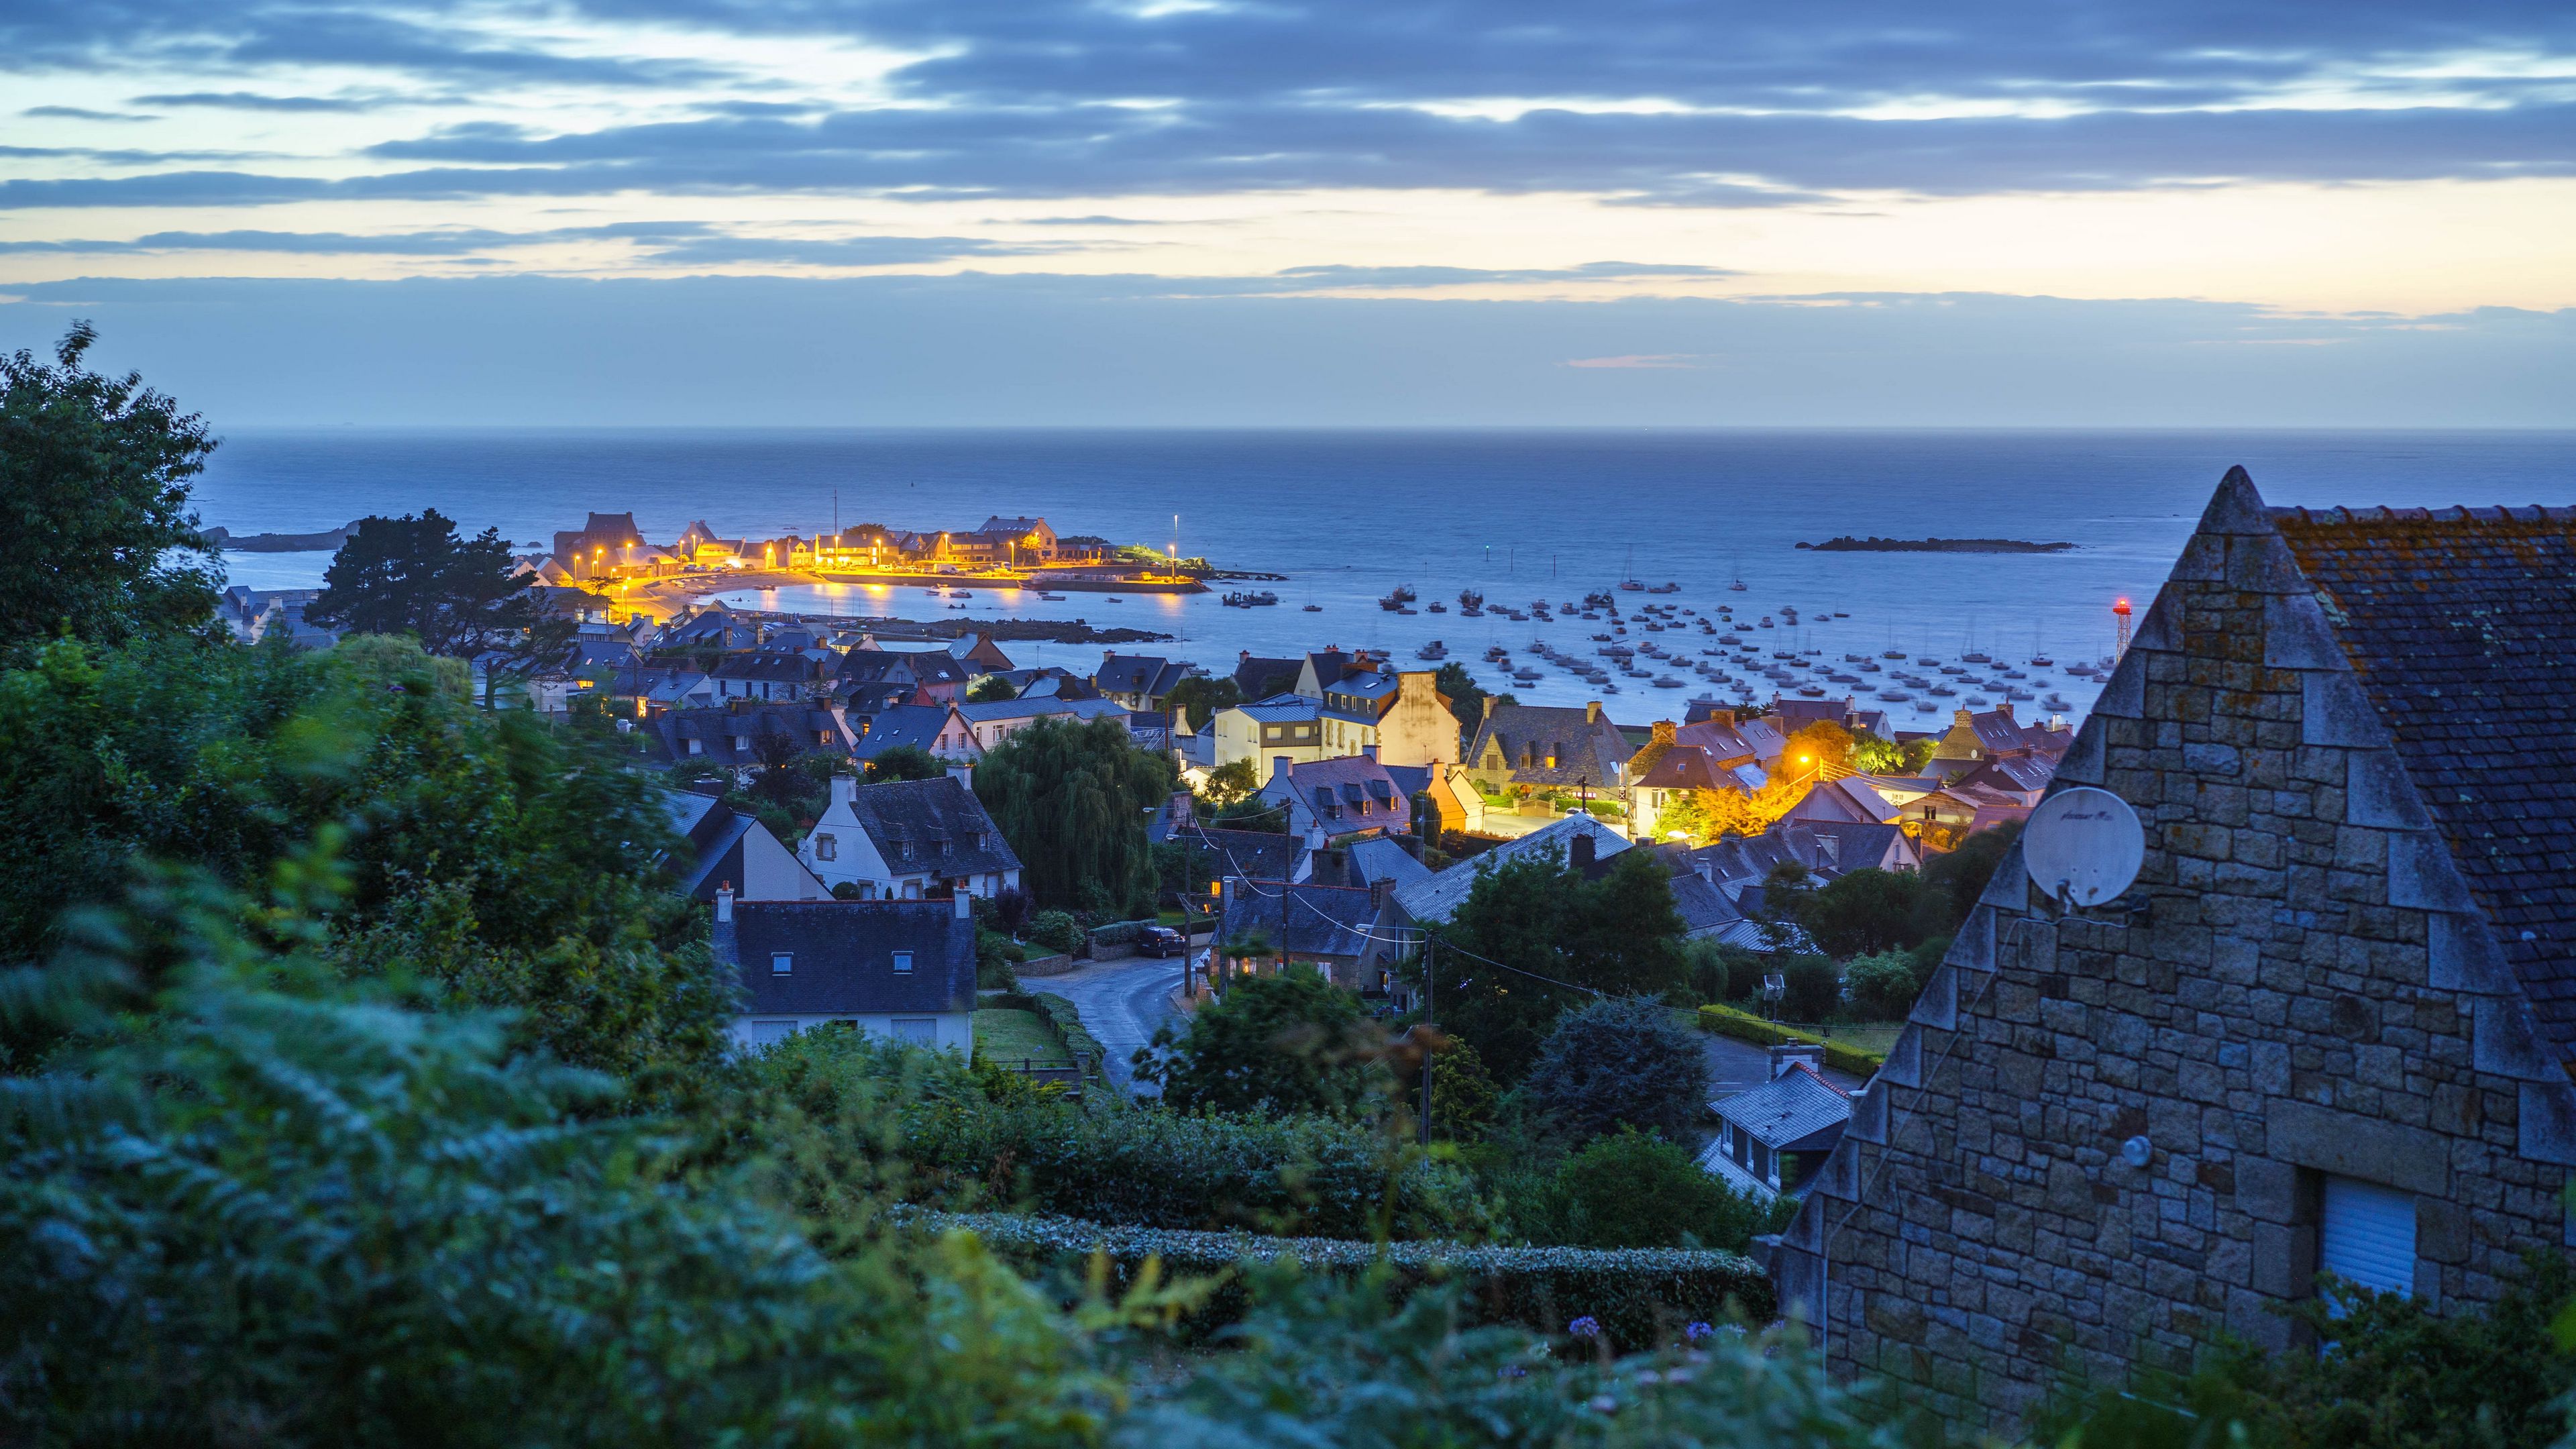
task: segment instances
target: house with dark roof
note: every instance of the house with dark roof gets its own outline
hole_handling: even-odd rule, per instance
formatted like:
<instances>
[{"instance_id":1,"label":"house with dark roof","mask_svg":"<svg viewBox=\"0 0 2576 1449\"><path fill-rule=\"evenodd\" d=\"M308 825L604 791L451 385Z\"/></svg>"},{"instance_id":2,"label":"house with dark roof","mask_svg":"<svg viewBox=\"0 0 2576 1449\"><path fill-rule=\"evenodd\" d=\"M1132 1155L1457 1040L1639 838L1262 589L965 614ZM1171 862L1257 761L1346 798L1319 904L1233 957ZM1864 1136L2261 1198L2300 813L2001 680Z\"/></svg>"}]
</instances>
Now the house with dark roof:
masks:
<instances>
[{"instance_id":1,"label":"house with dark roof","mask_svg":"<svg viewBox=\"0 0 2576 1449\"><path fill-rule=\"evenodd\" d=\"M955 704L922 702L925 697L917 691L912 702L880 708L872 714L851 717L855 737L850 749L853 759L864 764L893 748L915 746L939 759L969 764L982 758L983 750Z\"/></svg>"},{"instance_id":2,"label":"house with dark roof","mask_svg":"<svg viewBox=\"0 0 2576 1449\"><path fill-rule=\"evenodd\" d=\"M681 894L712 903L719 888L730 887L740 900L808 900L829 898L829 888L802 865L796 856L753 815L732 808L707 794L674 791L664 794L673 829L687 842L688 854L668 861Z\"/></svg>"},{"instance_id":3,"label":"house with dark roof","mask_svg":"<svg viewBox=\"0 0 2576 1449\"><path fill-rule=\"evenodd\" d=\"M854 888L858 899L918 899L952 892L989 898L1019 885L1022 864L960 772L935 779L864 784L845 776L831 780L829 805L800 845L798 855L804 866L831 889Z\"/></svg>"},{"instance_id":4,"label":"house with dark roof","mask_svg":"<svg viewBox=\"0 0 2576 1449\"><path fill-rule=\"evenodd\" d=\"M1050 720L1069 725L1081 725L1108 718L1125 727L1131 715L1126 707L1113 700L1098 698L1074 699L1041 697L959 704L955 712L973 733L975 745L985 751L999 746L1010 737L1042 721Z\"/></svg>"},{"instance_id":5,"label":"house with dark roof","mask_svg":"<svg viewBox=\"0 0 2576 1449\"><path fill-rule=\"evenodd\" d=\"M824 650L767 647L729 655L708 672L719 699L755 699L765 701L799 700L823 694L826 679Z\"/></svg>"},{"instance_id":6,"label":"house with dark roof","mask_svg":"<svg viewBox=\"0 0 2576 1449\"><path fill-rule=\"evenodd\" d=\"M781 736L799 753L848 753L854 742L842 717L819 705L736 700L719 708L659 710L635 724L654 758L663 763L701 760L740 771L760 764L757 741L767 736Z\"/></svg>"},{"instance_id":7,"label":"house with dark roof","mask_svg":"<svg viewBox=\"0 0 2576 1449\"><path fill-rule=\"evenodd\" d=\"M1772 1076L1766 1083L1709 1104L1721 1125L1701 1156L1699 1165L1737 1191L1765 1204L1781 1196L1802 1200L1850 1122L1853 1107L1849 1095L1825 1080L1818 1069L1822 1048L1801 1045L1772 1048Z\"/></svg>"},{"instance_id":8,"label":"house with dark roof","mask_svg":"<svg viewBox=\"0 0 2576 1449\"><path fill-rule=\"evenodd\" d=\"M1284 810L1287 834L1302 838L1319 830L1327 843L1337 844L1361 837L1411 833L1413 819L1411 795L1379 760L1371 753L1302 763L1284 756L1273 761L1273 771L1260 793L1263 803Z\"/></svg>"},{"instance_id":9,"label":"house with dark roof","mask_svg":"<svg viewBox=\"0 0 2576 1449\"><path fill-rule=\"evenodd\" d=\"M1514 859L1554 853L1578 867L1588 867L1631 847L1631 841L1593 817L1578 812L1567 815L1535 831L1496 846L1390 893L1384 925L1389 931L1446 923L1467 899L1480 873Z\"/></svg>"},{"instance_id":10,"label":"house with dark roof","mask_svg":"<svg viewBox=\"0 0 2576 1449\"><path fill-rule=\"evenodd\" d=\"M900 686L921 691L936 702L963 703L968 686L979 671L978 664L951 654L944 648L925 650L887 650L870 639L842 654L828 690L837 698L864 686Z\"/></svg>"},{"instance_id":11,"label":"house with dark roof","mask_svg":"<svg viewBox=\"0 0 2576 1449\"><path fill-rule=\"evenodd\" d=\"M1377 994L1388 989L1387 974L1398 953L1372 930L1383 901L1384 891L1322 884L1229 877L1222 882L1220 941L1230 946L1259 943L1264 949L1261 955L1239 958L1223 971L1273 972L1292 964L1312 965L1345 989Z\"/></svg>"},{"instance_id":12,"label":"house with dark roof","mask_svg":"<svg viewBox=\"0 0 2576 1449\"><path fill-rule=\"evenodd\" d=\"M1484 702L1484 715L1463 758L1461 773L1475 788L1481 818L1470 827L1503 834L1526 822L1514 817L1535 814L1539 820L1553 819L1558 810L1548 802L1595 795L1617 799L1626 784L1625 766L1638 749L1604 713L1598 700L1579 708L1506 704L1489 695ZM1518 806L1492 804L1495 800L1518 801Z\"/></svg>"},{"instance_id":13,"label":"house with dark roof","mask_svg":"<svg viewBox=\"0 0 2576 1449\"><path fill-rule=\"evenodd\" d=\"M1192 820L1174 823L1165 838L1183 851L1188 862L1189 894L1218 896L1217 884L1228 878L1294 881L1305 856L1300 838L1274 832L1207 827Z\"/></svg>"},{"instance_id":14,"label":"house with dark roof","mask_svg":"<svg viewBox=\"0 0 2576 1449\"><path fill-rule=\"evenodd\" d=\"M1304 664L1303 658L1279 658L1257 657L1244 650L1231 677L1246 700L1262 699L1276 694L1293 693Z\"/></svg>"},{"instance_id":15,"label":"house with dark roof","mask_svg":"<svg viewBox=\"0 0 2576 1449\"><path fill-rule=\"evenodd\" d=\"M2008 701L1989 711L1956 710L1951 727L1938 740L1925 771L1945 780L1956 779L1999 757L2038 756L2053 760L2067 749L2072 736L2061 724L2028 725L2017 721L2013 705Z\"/></svg>"},{"instance_id":16,"label":"house with dark roof","mask_svg":"<svg viewBox=\"0 0 2576 1449\"><path fill-rule=\"evenodd\" d=\"M2223 480L2047 787L2104 791L2141 822L2144 860L2118 907L2065 909L2041 891L2014 845L1961 929L1770 1262L1783 1306L1813 1324L1834 1372L1883 1374L1944 1418L2011 1428L2073 1367L2111 1383L2135 1362L2187 1365L2216 1330L2287 1350L2296 1326L2275 1310L2321 1294L2320 1275L2409 1297L2436 1316L2479 1312L2523 1277L2523 1254L2565 1252L2576 1116L2576 672L2576 509L2269 509L2239 468Z\"/></svg>"},{"instance_id":17,"label":"house with dark roof","mask_svg":"<svg viewBox=\"0 0 2576 1449\"><path fill-rule=\"evenodd\" d=\"M952 901L737 901L730 891L718 891L712 938L714 960L739 984L740 998L732 1032L737 1046L748 1049L771 1045L801 1031L837 1025L919 1045L972 1054L976 978L976 936L970 898L961 894Z\"/></svg>"},{"instance_id":18,"label":"house with dark roof","mask_svg":"<svg viewBox=\"0 0 2576 1449\"><path fill-rule=\"evenodd\" d=\"M1105 650L1103 661L1090 681L1100 695L1137 710L1159 711L1171 693L1191 672L1188 664L1157 656L1120 654Z\"/></svg>"}]
</instances>

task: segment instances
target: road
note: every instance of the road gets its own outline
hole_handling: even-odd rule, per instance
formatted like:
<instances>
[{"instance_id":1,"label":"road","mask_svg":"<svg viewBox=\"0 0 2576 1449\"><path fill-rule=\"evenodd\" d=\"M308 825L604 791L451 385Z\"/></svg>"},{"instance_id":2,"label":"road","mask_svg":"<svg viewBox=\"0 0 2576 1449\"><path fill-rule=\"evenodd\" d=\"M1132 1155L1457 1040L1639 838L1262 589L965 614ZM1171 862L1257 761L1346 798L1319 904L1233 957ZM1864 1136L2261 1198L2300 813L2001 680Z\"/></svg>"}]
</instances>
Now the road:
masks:
<instances>
[{"instance_id":1,"label":"road","mask_svg":"<svg viewBox=\"0 0 2576 1449\"><path fill-rule=\"evenodd\" d=\"M1074 1003L1084 1024L1104 1047L1106 1072L1120 1089L1134 1095L1154 1095L1158 1089L1148 1083L1139 1088L1132 1080L1131 1054L1145 1045L1158 1027L1175 1014L1169 999L1182 982L1183 962L1177 958L1133 957L1114 961L1086 964L1059 976L1028 978L1023 989L1065 996Z\"/></svg>"}]
</instances>

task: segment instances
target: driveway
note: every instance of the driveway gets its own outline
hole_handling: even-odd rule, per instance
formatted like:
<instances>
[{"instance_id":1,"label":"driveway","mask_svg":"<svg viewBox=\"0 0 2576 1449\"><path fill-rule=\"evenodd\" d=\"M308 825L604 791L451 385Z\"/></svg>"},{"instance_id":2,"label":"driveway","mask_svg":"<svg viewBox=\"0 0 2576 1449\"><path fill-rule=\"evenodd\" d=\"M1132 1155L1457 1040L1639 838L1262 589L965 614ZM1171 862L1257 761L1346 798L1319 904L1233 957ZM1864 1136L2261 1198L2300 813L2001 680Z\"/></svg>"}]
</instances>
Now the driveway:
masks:
<instances>
[{"instance_id":1,"label":"driveway","mask_svg":"<svg viewBox=\"0 0 2576 1449\"><path fill-rule=\"evenodd\" d=\"M1174 1012L1169 999L1182 982L1183 962L1178 958L1133 957L1109 962L1086 964L1062 975L1028 979L1023 989L1063 996L1073 1002L1086 1028L1103 1044L1105 1072L1120 1089L1134 1095L1155 1095L1159 1089L1148 1083L1140 1088L1132 1080L1131 1057Z\"/></svg>"},{"instance_id":2,"label":"driveway","mask_svg":"<svg viewBox=\"0 0 2576 1449\"><path fill-rule=\"evenodd\" d=\"M1710 1071L1710 1100L1715 1101L1759 1085L1768 1080L1769 1048L1713 1032L1703 1032L1701 1036ZM1820 1066L1820 1075L1829 1083L1848 1092L1856 1092L1864 1082L1834 1068Z\"/></svg>"}]
</instances>

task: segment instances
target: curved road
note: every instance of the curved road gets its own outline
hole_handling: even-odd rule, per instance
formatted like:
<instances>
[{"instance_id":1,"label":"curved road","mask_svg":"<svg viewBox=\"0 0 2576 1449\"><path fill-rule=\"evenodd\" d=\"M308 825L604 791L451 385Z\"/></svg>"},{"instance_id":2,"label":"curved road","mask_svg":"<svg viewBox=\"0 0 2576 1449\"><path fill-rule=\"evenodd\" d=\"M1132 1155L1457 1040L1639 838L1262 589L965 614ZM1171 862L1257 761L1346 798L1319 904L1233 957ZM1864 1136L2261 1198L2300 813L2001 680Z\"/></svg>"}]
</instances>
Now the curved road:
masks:
<instances>
[{"instance_id":1,"label":"curved road","mask_svg":"<svg viewBox=\"0 0 2576 1449\"><path fill-rule=\"evenodd\" d=\"M1084 1024L1105 1048L1105 1072L1120 1089L1133 1095L1154 1095L1158 1090L1153 1084L1139 1086L1132 1081L1131 1054L1145 1045L1159 1026L1176 1014L1169 998L1182 982L1183 962L1176 958L1133 957L1109 962L1086 964L1062 975L1027 978L1023 990L1061 995L1073 1002Z\"/></svg>"}]
</instances>

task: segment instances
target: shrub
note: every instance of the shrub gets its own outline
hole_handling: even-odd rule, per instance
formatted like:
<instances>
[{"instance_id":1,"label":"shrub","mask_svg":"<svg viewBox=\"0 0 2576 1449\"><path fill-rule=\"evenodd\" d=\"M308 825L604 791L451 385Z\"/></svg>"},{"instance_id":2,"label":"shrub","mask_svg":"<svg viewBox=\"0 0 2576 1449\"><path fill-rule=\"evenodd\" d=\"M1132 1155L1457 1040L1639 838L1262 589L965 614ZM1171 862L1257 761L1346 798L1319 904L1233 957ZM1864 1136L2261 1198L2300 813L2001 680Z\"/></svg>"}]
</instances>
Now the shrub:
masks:
<instances>
[{"instance_id":1,"label":"shrub","mask_svg":"<svg viewBox=\"0 0 2576 1449\"><path fill-rule=\"evenodd\" d=\"M1576 1246L1608 1248L1707 1247L1742 1253L1766 1218L1767 1205L1738 1193L1699 1166L1693 1155L1682 1147L1629 1129L1599 1139L1561 1163L1554 1179L1557 1240Z\"/></svg>"},{"instance_id":2,"label":"shrub","mask_svg":"<svg viewBox=\"0 0 2576 1449\"><path fill-rule=\"evenodd\" d=\"M1671 1011L1653 998L1633 997L1601 1001L1565 1014L1548 1036L1524 1088L1529 1101L1557 1129L1580 1143L1625 1125L1677 1138L1688 1132L1704 1112L1708 1087L1707 1061L1702 1045L1674 1021Z\"/></svg>"},{"instance_id":3,"label":"shrub","mask_svg":"<svg viewBox=\"0 0 2576 1449\"><path fill-rule=\"evenodd\" d=\"M1483 1231L1489 1217L1466 1176L1454 1167L1405 1157L1375 1129L1313 1116L1189 1116L1150 1107L1094 1112L1064 1102L995 1104L954 1084L905 1113L902 1154L913 1170L916 1200L944 1205L1015 1204L1043 1213L1182 1229L1247 1228L1360 1236L1374 1234L1389 1213L1394 1236L1409 1238Z\"/></svg>"},{"instance_id":4,"label":"shrub","mask_svg":"<svg viewBox=\"0 0 2576 1449\"><path fill-rule=\"evenodd\" d=\"M1854 1013L1866 1019L1886 1020L1903 1017L1910 1009L1924 982L1915 952L1894 950L1853 959L1844 967L1844 986Z\"/></svg>"},{"instance_id":5,"label":"shrub","mask_svg":"<svg viewBox=\"0 0 2576 1449\"><path fill-rule=\"evenodd\" d=\"M1745 948L1705 939L1685 943L1687 1004L1734 999L1751 993L1758 983L1760 968L1758 958Z\"/></svg>"},{"instance_id":6,"label":"shrub","mask_svg":"<svg viewBox=\"0 0 2576 1449\"><path fill-rule=\"evenodd\" d=\"M1081 929L1069 913L1059 910L1037 911L1030 920L1025 933L1028 940L1056 954L1071 955L1083 947L1085 938Z\"/></svg>"},{"instance_id":7,"label":"shrub","mask_svg":"<svg viewBox=\"0 0 2576 1449\"><path fill-rule=\"evenodd\" d=\"M1386 1066L1387 1041L1354 994L1337 987L1312 966L1290 965L1276 972L1240 977L1215 1000L1200 1007L1179 1035L1166 1026L1158 1030L1136 1073L1140 1080L1160 1082L1165 1101L1180 1111L1357 1113L1379 1104L1395 1085Z\"/></svg>"},{"instance_id":8,"label":"shrub","mask_svg":"<svg viewBox=\"0 0 2576 1449\"><path fill-rule=\"evenodd\" d=\"M1461 1284L1463 1315L1469 1322L1518 1325L1557 1334L1576 1316L1593 1316L1616 1343L1634 1348L1673 1342L1687 1322L1764 1321L1773 1313L1774 1296L1761 1266L1740 1254L1710 1250L1476 1246L1450 1241L1395 1242L1162 1230L1057 1218L925 1213L910 1220L917 1229L963 1228L977 1234L998 1256L1031 1269L1058 1267L1079 1271L1084 1258L1101 1251L1122 1280L1132 1280L1151 1257L1168 1273L1218 1273L1246 1264L1285 1259L1314 1274L1347 1278L1385 1264L1399 1298L1449 1279ZM1206 1311L1220 1318L1242 1310L1241 1293L1219 1296Z\"/></svg>"},{"instance_id":9,"label":"shrub","mask_svg":"<svg viewBox=\"0 0 2576 1449\"><path fill-rule=\"evenodd\" d=\"M1783 958L1778 963L1784 979L1785 993L1779 1008L1782 1017L1789 1020L1820 1023L1838 1014L1842 1004L1842 982L1833 962L1824 956L1801 955Z\"/></svg>"},{"instance_id":10,"label":"shrub","mask_svg":"<svg viewBox=\"0 0 2576 1449\"><path fill-rule=\"evenodd\" d=\"M1697 1014L1701 1029L1764 1045L1799 1042L1821 1046L1827 1066L1865 1079L1885 1063L1885 1054L1865 1051L1848 1043L1827 1038L1816 1033L1768 1021L1723 1003L1702 1006Z\"/></svg>"}]
</instances>

